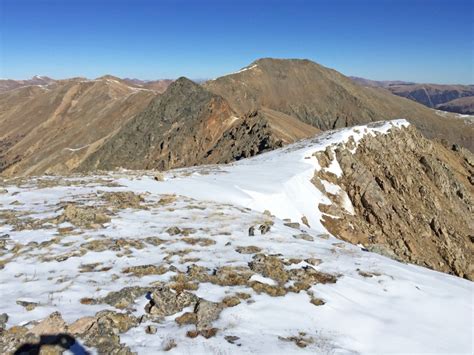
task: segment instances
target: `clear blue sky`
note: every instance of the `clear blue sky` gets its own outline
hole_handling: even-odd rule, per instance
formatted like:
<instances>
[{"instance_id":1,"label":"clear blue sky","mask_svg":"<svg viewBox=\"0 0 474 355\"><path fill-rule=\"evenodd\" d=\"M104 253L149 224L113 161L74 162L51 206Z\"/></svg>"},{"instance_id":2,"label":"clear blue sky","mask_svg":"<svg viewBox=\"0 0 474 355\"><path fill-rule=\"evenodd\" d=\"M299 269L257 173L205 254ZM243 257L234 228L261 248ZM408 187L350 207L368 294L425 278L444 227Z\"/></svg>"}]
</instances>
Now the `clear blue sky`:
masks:
<instances>
[{"instance_id":1,"label":"clear blue sky","mask_svg":"<svg viewBox=\"0 0 474 355\"><path fill-rule=\"evenodd\" d=\"M76 76L96 77L106 74L144 79L173 78L183 75L192 78L211 78L240 69L259 57L308 58L346 74L381 80L408 80L422 82L457 83L473 83L474 41L474 0L262 0L244 1L218 0L212 1L154 0L0 0L0 78L25 78L37 74L60 78Z\"/></svg>"}]
</instances>

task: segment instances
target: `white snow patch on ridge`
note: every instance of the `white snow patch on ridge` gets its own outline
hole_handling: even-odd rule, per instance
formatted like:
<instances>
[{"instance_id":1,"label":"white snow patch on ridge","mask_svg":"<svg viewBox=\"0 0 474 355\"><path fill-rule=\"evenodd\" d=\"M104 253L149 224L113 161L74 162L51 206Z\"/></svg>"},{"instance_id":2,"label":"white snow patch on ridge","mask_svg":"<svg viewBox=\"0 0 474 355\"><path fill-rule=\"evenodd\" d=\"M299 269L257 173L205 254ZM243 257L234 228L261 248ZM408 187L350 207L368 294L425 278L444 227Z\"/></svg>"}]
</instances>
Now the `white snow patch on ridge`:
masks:
<instances>
[{"instance_id":1,"label":"white snow patch on ridge","mask_svg":"<svg viewBox=\"0 0 474 355\"><path fill-rule=\"evenodd\" d=\"M330 200L310 182L316 170L320 170L319 162L312 154L324 150L329 146L346 142L352 137L356 143L366 135L385 134L392 128L406 127L410 124L405 119L381 122L328 132L296 143L283 148L230 164L217 167L219 174L200 174L204 167L195 167L176 170L171 174L182 172L185 177L173 178L157 184L152 177L144 177L132 183L122 179L120 183L142 191L149 191L155 193L174 193L198 199L210 199L209 191L213 191L211 199L218 202L237 204L261 212L268 210L279 218L290 218L296 221L300 221L302 217L306 216L311 226L320 229L324 229L320 222L321 214L317 207L319 203L331 204ZM342 173L337 162L330 165L330 171L338 175Z\"/></svg>"},{"instance_id":2,"label":"white snow patch on ridge","mask_svg":"<svg viewBox=\"0 0 474 355\"><path fill-rule=\"evenodd\" d=\"M248 70L249 70L253 69L259 66L256 64L246 67L243 68L236 72L229 73L221 76L222 77L233 75L244 72ZM212 79L209 81L213 81L217 79Z\"/></svg>"}]
</instances>

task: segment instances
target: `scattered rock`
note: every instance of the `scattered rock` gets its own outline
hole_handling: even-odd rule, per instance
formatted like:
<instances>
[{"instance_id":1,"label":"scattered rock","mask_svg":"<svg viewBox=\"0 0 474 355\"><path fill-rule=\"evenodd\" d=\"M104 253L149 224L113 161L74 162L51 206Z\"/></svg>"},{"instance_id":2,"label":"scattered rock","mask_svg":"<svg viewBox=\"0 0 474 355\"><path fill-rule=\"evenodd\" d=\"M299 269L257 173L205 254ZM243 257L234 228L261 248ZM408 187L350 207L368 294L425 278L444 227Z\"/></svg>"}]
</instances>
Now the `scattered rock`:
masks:
<instances>
[{"instance_id":1,"label":"scattered rock","mask_svg":"<svg viewBox=\"0 0 474 355\"><path fill-rule=\"evenodd\" d=\"M301 220L303 224L310 228L310 225L308 220L306 216L302 216Z\"/></svg>"},{"instance_id":2,"label":"scattered rock","mask_svg":"<svg viewBox=\"0 0 474 355\"><path fill-rule=\"evenodd\" d=\"M300 332L298 336L296 336L282 337L280 336L277 338L283 341L291 342L295 343L298 347L303 348L304 348L313 343L314 343L314 341L312 337L307 337L305 333L301 332Z\"/></svg>"},{"instance_id":3,"label":"scattered rock","mask_svg":"<svg viewBox=\"0 0 474 355\"><path fill-rule=\"evenodd\" d=\"M139 319L128 313L120 313L108 310L97 313L91 324L89 319L85 320L82 328L82 333L77 334L85 344L90 347L96 348L99 354L110 354L131 355L133 354L129 348L123 344L120 343L120 337L118 334L123 333L136 326L139 324Z\"/></svg>"},{"instance_id":4,"label":"scattered rock","mask_svg":"<svg viewBox=\"0 0 474 355\"><path fill-rule=\"evenodd\" d=\"M305 263L306 262L311 265L316 266L320 265L322 262L322 260L321 259L313 258L307 258L309 259L305 259Z\"/></svg>"},{"instance_id":5,"label":"scattered rock","mask_svg":"<svg viewBox=\"0 0 474 355\"><path fill-rule=\"evenodd\" d=\"M148 325L145 329L145 332L148 334L156 334L157 332L157 327L152 325Z\"/></svg>"},{"instance_id":6,"label":"scattered rock","mask_svg":"<svg viewBox=\"0 0 474 355\"><path fill-rule=\"evenodd\" d=\"M177 196L173 194L170 194L166 195L162 195L162 196L158 202L159 205L167 205L175 202L177 198Z\"/></svg>"},{"instance_id":7,"label":"scattered rock","mask_svg":"<svg viewBox=\"0 0 474 355\"><path fill-rule=\"evenodd\" d=\"M296 239L300 239L308 241L314 241L314 238L310 235L306 233L300 233L302 234L294 235L292 236Z\"/></svg>"},{"instance_id":8,"label":"scattered rock","mask_svg":"<svg viewBox=\"0 0 474 355\"><path fill-rule=\"evenodd\" d=\"M162 265L156 266L158 265L138 265L140 266L136 266L128 267L123 269L122 272L128 274L132 274L135 276L141 277L147 275L161 275L167 272L168 268Z\"/></svg>"},{"instance_id":9,"label":"scattered rock","mask_svg":"<svg viewBox=\"0 0 474 355\"><path fill-rule=\"evenodd\" d=\"M358 269L357 272L358 270L359 275L364 276L362 277L370 278L376 276L381 276L381 274L376 272L369 272L363 271Z\"/></svg>"},{"instance_id":10,"label":"scattered rock","mask_svg":"<svg viewBox=\"0 0 474 355\"><path fill-rule=\"evenodd\" d=\"M254 246L240 246L236 247L236 249L237 252L243 254L255 254L260 252L262 250L258 247Z\"/></svg>"},{"instance_id":11,"label":"scattered rock","mask_svg":"<svg viewBox=\"0 0 474 355\"><path fill-rule=\"evenodd\" d=\"M325 273L318 271L311 267L304 267L299 269L292 269L288 271L291 280L313 285L317 283L324 283L322 284L331 283L336 283L337 277L333 275Z\"/></svg>"},{"instance_id":12,"label":"scattered rock","mask_svg":"<svg viewBox=\"0 0 474 355\"><path fill-rule=\"evenodd\" d=\"M287 291L284 287L280 286L268 285L270 284L262 283L257 281L253 281L249 283L251 284L250 285L255 292L260 293L265 293L273 297L277 297L286 295Z\"/></svg>"},{"instance_id":13,"label":"scattered rock","mask_svg":"<svg viewBox=\"0 0 474 355\"><path fill-rule=\"evenodd\" d=\"M300 229L300 224L297 222L287 222L283 224L285 225L285 226L296 229Z\"/></svg>"},{"instance_id":14,"label":"scattered rock","mask_svg":"<svg viewBox=\"0 0 474 355\"><path fill-rule=\"evenodd\" d=\"M4 329L6 328L6 323L7 323L9 318L7 313L3 313L1 314L0 315L0 332Z\"/></svg>"},{"instance_id":15,"label":"scattered rock","mask_svg":"<svg viewBox=\"0 0 474 355\"><path fill-rule=\"evenodd\" d=\"M269 232L271 228L271 225L269 224L263 224L259 226L259 230L262 235L263 235Z\"/></svg>"},{"instance_id":16,"label":"scattered rock","mask_svg":"<svg viewBox=\"0 0 474 355\"><path fill-rule=\"evenodd\" d=\"M70 233L70 232L74 231L74 228L70 226L68 227L60 227L57 229L58 233L63 235L66 234Z\"/></svg>"},{"instance_id":17,"label":"scattered rock","mask_svg":"<svg viewBox=\"0 0 474 355\"><path fill-rule=\"evenodd\" d=\"M67 326L60 313L58 312L54 312L49 316L41 321L30 329L31 333L37 336L46 335L51 335L65 333L67 332Z\"/></svg>"},{"instance_id":18,"label":"scattered rock","mask_svg":"<svg viewBox=\"0 0 474 355\"><path fill-rule=\"evenodd\" d=\"M159 182L163 182L165 180L164 175L163 173L158 173L154 176L154 180Z\"/></svg>"},{"instance_id":19,"label":"scattered rock","mask_svg":"<svg viewBox=\"0 0 474 355\"><path fill-rule=\"evenodd\" d=\"M213 240L208 238L193 238L185 237L187 238L182 238L181 240L188 244L193 245L197 245L202 246L202 247L216 244L217 243Z\"/></svg>"},{"instance_id":20,"label":"scattered rock","mask_svg":"<svg viewBox=\"0 0 474 355\"><path fill-rule=\"evenodd\" d=\"M284 284L288 279L288 275L285 270L283 262L278 257L274 256L269 256L262 254L256 254L253 258L249 265L250 269L255 272L263 275L263 276L271 278L276 281L280 284Z\"/></svg>"},{"instance_id":21,"label":"scattered rock","mask_svg":"<svg viewBox=\"0 0 474 355\"><path fill-rule=\"evenodd\" d=\"M313 305L317 306L321 306L325 304L326 303L323 299L319 298L312 297L310 301Z\"/></svg>"},{"instance_id":22,"label":"scattered rock","mask_svg":"<svg viewBox=\"0 0 474 355\"><path fill-rule=\"evenodd\" d=\"M235 344L235 342L239 340L240 338L237 336L227 335L229 336L225 336L224 339L231 344ZM240 344L238 344L236 345L240 346Z\"/></svg>"},{"instance_id":23,"label":"scattered rock","mask_svg":"<svg viewBox=\"0 0 474 355\"><path fill-rule=\"evenodd\" d=\"M93 317L88 316L90 317L83 317L77 320L68 326L68 332L74 335L82 334L86 332L93 325L97 318Z\"/></svg>"},{"instance_id":24,"label":"scattered rock","mask_svg":"<svg viewBox=\"0 0 474 355\"><path fill-rule=\"evenodd\" d=\"M214 275L211 276L208 281L221 286L233 286L246 285L249 280L253 274L253 272L247 268L241 267L235 267L226 266L216 269Z\"/></svg>"},{"instance_id":25,"label":"scattered rock","mask_svg":"<svg viewBox=\"0 0 474 355\"><path fill-rule=\"evenodd\" d=\"M181 234L181 229L175 226L171 227L169 227L165 232L172 236Z\"/></svg>"},{"instance_id":26,"label":"scattered rock","mask_svg":"<svg viewBox=\"0 0 474 355\"><path fill-rule=\"evenodd\" d=\"M237 292L235 295L241 299L246 300L251 298L251 295L247 293L243 292Z\"/></svg>"},{"instance_id":27,"label":"scattered rock","mask_svg":"<svg viewBox=\"0 0 474 355\"><path fill-rule=\"evenodd\" d=\"M251 236L255 236L255 227L253 226L251 226L248 231L248 235Z\"/></svg>"},{"instance_id":28,"label":"scattered rock","mask_svg":"<svg viewBox=\"0 0 474 355\"><path fill-rule=\"evenodd\" d=\"M163 350L165 351L169 351L174 348L177 347L177 344L175 340L173 339L168 339L163 342Z\"/></svg>"},{"instance_id":29,"label":"scattered rock","mask_svg":"<svg viewBox=\"0 0 474 355\"><path fill-rule=\"evenodd\" d=\"M96 304L105 303L120 309L124 309L130 307L138 298L142 297L148 293L154 291L157 287L141 287L135 286L133 287L126 287L118 291L114 291L109 293L104 297L94 300L92 304Z\"/></svg>"},{"instance_id":30,"label":"scattered rock","mask_svg":"<svg viewBox=\"0 0 474 355\"><path fill-rule=\"evenodd\" d=\"M124 192L105 192L102 196L106 201L112 204L117 208L121 209L130 208L138 209L143 208L142 203L145 201L142 195L135 194L135 193L130 191Z\"/></svg>"},{"instance_id":31,"label":"scattered rock","mask_svg":"<svg viewBox=\"0 0 474 355\"><path fill-rule=\"evenodd\" d=\"M39 305L37 302L33 302L27 301L17 300L16 303L17 304L23 307L28 311L32 311L33 310Z\"/></svg>"},{"instance_id":32,"label":"scattered rock","mask_svg":"<svg viewBox=\"0 0 474 355\"><path fill-rule=\"evenodd\" d=\"M89 228L99 228L102 224L110 222L111 218L104 213L103 211L91 206L80 206L73 204L67 204L64 208L63 212L57 221L58 223L69 222L78 227Z\"/></svg>"},{"instance_id":33,"label":"scattered rock","mask_svg":"<svg viewBox=\"0 0 474 355\"><path fill-rule=\"evenodd\" d=\"M197 303L198 299L194 294L185 291L178 293L172 290L167 286L164 285L159 287L150 294L150 302L145 307L145 312L154 316L158 316L162 317L172 315L183 310L186 307L193 306Z\"/></svg>"},{"instance_id":34,"label":"scattered rock","mask_svg":"<svg viewBox=\"0 0 474 355\"><path fill-rule=\"evenodd\" d=\"M212 321L217 320L222 310L222 305L218 303L212 302L202 299L200 299L197 303L195 307L195 311L197 318L196 329L201 332L206 331L212 329Z\"/></svg>"},{"instance_id":35,"label":"scattered rock","mask_svg":"<svg viewBox=\"0 0 474 355\"><path fill-rule=\"evenodd\" d=\"M235 296L227 296L222 300L222 304L226 307L232 307L236 306L241 303L239 297Z\"/></svg>"},{"instance_id":36,"label":"scattered rock","mask_svg":"<svg viewBox=\"0 0 474 355\"><path fill-rule=\"evenodd\" d=\"M205 338L208 339L215 336L217 334L218 330L217 328L209 328L207 329L203 329L198 332Z\"/></svg>"},{"instance_id":37,"label":"scattered rock","mask_svg":"<svg viewBox=\"0 0 474 355\"><path fill-rule=\"evenodd\" d=\"M182 315L176 318L175 321L177 323L181 326L183 325L192 324L196 324L197 322L197 314L192 312L187 312Z\"/></svg>"},{"instance_id":38,"label":"scattered rock","mask_svg":"<svg viewBox=\"0 0 474 355\"><path fill-rule=\"evenodd\" d=\"M196 338L199 334L200 333L196 330L189 330L191 331L187 331L186 336L190 338Z\"/></svg>"}]
</instances>

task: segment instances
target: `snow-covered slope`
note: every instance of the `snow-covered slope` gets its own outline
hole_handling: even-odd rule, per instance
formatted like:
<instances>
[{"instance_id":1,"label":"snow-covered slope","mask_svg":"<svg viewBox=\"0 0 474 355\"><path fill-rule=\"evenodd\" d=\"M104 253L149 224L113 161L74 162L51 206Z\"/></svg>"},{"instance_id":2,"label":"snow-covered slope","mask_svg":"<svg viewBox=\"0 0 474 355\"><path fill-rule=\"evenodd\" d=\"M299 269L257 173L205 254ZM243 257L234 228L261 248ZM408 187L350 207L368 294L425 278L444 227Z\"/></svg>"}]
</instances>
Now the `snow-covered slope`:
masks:
<instances>
[{"instance_id":1,"label":"snow-covered slope","mask_svg":"<svg viewBox=\"0 0 474 355\"><path fill-rule=\"evenodd\" d=\"M83 333L74 331L77 319L108 309L129 314L130 325L119 330L121 346L142 354L152 354L164 351L180 354L208 354L263 353L267 354L316 353L352 354L357 353L428 353L471 354L473 350L473 284L465 280L419 267L400 263L341 241L329 235L321 224L318 203L331 203L310 181L315 171L321 168L313 154L331 145L352 140L356 142L366 134L389 134L390 128L408 125L402 120L328 133L254 158L223 166L212 166L173 170L156 180L150 172L120 172L97 176L81 176L69 178L46 177L24 181L6 181L0 194L0 235L6 247L0 252L1 312L10 315L6 326L22 325L40 333L31 321L42 319L58 310L69 327L61 330L74 334L81 345L93 352L99 349L90 338L93 327ZM124 305L111 303L106 296L129 287L143 286L153 291L157 283L194 294L199 298L198 305L208 300L218 312L211 320L218 333L208 338L192 333L199 327L199 307L192 303L158 317L144 309L153 297L140 292ZM184 313L198 318L198 325L176 323ZM328 169L337 175L342 172L334 162ZM36 303L27 312L21 301ZM114 192L134 192L126 198ZM327 185L326 190L338 191L339 187ZM156 334L147 334L151 326L156 328ZM135 194L143 194L143 202Z\"/></svg>"},{"instance_id":2,"label":"snow-covered slope","mask_svg":"<svg viewBox=\"0 0 474 355\"><path fill-rule=\"evenodd\" d=\"M299 221L305 215L312 226L319 230L323 228L320 223L320 214L317 207L320 202L331 203L311 182L314 173L321 168L313 154L319 151L325 150L327 146L334 146L352 139L356 142L367 134L385 134L393 127L400 127L407 126L408 122L404 120L397 120L386 123L377 123L367 126L361 126L324 133L311 139L301 141L283 148L232 164L217 166L188 168L171 171L164 182L157 184L152 177L145 177L135 180L124 179L118 181L123 185L131 187L136 191L147 191L155 193L175 193L198 199L215 201L240 205L261 212L268 210L280 218L289 218ZM338 175L342 173L335 159L332 164L327 170Z\"/></svg>"}]
</instances>

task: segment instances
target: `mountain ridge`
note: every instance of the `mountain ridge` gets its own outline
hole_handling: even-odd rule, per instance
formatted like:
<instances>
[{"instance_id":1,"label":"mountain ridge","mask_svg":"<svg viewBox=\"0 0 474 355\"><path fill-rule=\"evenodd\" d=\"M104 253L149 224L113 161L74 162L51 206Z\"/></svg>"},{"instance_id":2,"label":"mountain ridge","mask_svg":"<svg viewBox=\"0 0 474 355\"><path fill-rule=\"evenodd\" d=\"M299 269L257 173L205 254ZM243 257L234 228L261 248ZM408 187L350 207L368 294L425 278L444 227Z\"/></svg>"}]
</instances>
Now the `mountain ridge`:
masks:
<instances>
[{"instance_id":1,"label":"mountain ridge","mask_svg":"<svg viewBox=\"0 0 474 355\"><path fill-rule=\"evenodd\" d=\"M474 150L472 139L474 132L472 125L453 116L449 121L439 117L436 112L410 100L396 96L385 90L357 85L349 78L334 70L305 59L288 60L267 58L255 61L241 70L207 82L203 84L207 89L225 98L238 113L243 114L264 107L290 115L323 130L345 127L385 119L407 118L414 124L429 138L443 138Z\"/></svg>"}]
</instances>

